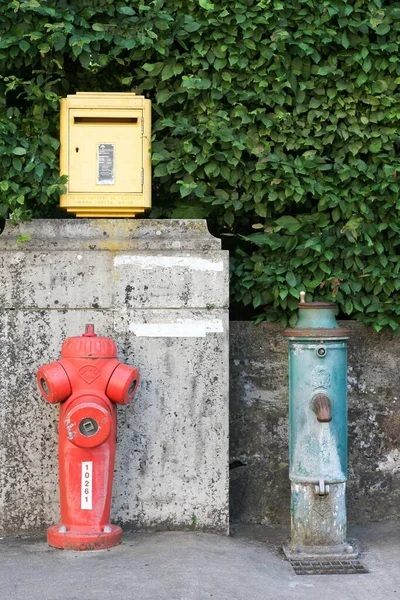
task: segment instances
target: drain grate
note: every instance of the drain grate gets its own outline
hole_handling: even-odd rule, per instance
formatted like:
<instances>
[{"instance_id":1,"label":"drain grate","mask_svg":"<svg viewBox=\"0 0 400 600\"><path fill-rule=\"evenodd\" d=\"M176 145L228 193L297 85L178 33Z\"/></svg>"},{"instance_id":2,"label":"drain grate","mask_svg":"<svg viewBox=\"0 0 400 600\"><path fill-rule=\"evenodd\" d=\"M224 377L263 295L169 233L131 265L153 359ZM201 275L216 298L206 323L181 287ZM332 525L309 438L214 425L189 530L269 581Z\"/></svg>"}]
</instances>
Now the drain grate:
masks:
<instances>
[{"instance_id":1,"label":"drain grate","mask_svg":"<svg viewBox=\"0 0 400 600\"><path fill-rule=\"evenodd\" d=\"M359 560L351 560L319 561L315 560L305 561L290 560L291 564L294 570L297 575L332 575L336 574L340 575L355 574L364 574L369 572Z\"/></svg>"}]
</instances>

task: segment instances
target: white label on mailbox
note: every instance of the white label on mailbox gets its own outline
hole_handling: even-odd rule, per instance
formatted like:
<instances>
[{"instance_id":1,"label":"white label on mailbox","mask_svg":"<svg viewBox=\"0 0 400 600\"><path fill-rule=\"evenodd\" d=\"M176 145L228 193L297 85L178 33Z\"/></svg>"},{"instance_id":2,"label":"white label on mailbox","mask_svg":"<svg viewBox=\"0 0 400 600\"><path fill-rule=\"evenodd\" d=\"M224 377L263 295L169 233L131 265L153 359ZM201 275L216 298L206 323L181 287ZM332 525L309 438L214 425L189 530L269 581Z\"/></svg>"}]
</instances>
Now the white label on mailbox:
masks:
<instances>
[{"instance_id":1,"label":"white label on mailbox","mask_svg":"<svg viewBox=\"0 0 400 600\"><path fill-rule=\"evenodd\" d=\"M115 144L109 143L102 143L98 145L98 169L97 184L102 185L115 185Z\"/></svg>"},{"instance_id":2,"label":"white label on mailbox","mask_svg":"<svg viewBox=\"0 0 400 600\"><path fill-rule=\"evenodd\" d=\"M82 467L81 490L81 509L88 510L92 510L92 468L93 464L90 460L90 462L82 462Z\"/></svg>"}]
</instances>

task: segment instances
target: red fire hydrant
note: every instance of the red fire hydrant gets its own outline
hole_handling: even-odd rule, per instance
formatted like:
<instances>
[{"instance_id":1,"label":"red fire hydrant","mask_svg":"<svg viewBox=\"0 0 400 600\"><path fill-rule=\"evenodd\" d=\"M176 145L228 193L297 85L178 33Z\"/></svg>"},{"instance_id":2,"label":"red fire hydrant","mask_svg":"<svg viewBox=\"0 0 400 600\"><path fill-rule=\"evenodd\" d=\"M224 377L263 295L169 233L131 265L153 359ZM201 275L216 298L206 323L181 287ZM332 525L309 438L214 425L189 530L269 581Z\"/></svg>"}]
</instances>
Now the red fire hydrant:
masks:
<instances>
[{"instance_id":1,"label":"red fire hydrant","mask_svg":"<svg viewBox=\"0 0 400 600\"><path fill-rule=\"evenodd\" d=\"M60 360L41 367L37 375L38 387L46 401L52 404L61 403L59 421L59 470L61 523L49 528L47 533L48 543L52 547L80 550L90 550L108 548L120 543L123 529L109 523L116 441L116 404L128 404L134 397L139 381L139 373L136 369L121 363L117 359L117 347L112 339L96 336L93 325L87 325L83 336L67 338L62 347Z\"/></svg>"}]
</instances>

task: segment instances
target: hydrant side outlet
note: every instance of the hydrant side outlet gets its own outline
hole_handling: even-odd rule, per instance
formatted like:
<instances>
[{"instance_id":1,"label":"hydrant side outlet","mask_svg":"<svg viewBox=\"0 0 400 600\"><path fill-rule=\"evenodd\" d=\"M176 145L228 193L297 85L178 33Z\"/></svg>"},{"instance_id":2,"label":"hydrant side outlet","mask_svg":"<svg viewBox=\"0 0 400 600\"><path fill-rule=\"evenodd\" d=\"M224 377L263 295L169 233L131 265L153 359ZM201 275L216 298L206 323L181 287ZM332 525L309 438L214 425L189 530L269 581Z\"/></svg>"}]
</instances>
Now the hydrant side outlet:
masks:
<instances>
[{"instance_id":1,"label":"hydrant side outlet","mask_svg":"<svg viewBox=\"0 0 400 600\"><path fill-rule=\"evenodd\" d=\"M116 403L127 404L132 400L138 387L139 375L138 370L117 361L117 348L112 339L96 336L93 325L88 325L83 336L68 338L63 344L59 361L40 367L37 376L39 389L45 400L51 403L60 402L59 429L59 471L61 522L48 529L48 544L53 547L77 550L91 550L108 548L120 543L122 536L122 528L110 524L110 514L116 443Z\"/></svg>"},{"instance_id":2,"label":"hydrant side outlet","mask_svg":"<svg viewBox=\"0 0 400 600\"><path fill-rule=\"evenodd\" d=\"M289 558L298 560L324 556L331 559L339 557L354 558L359 554L346 540L346 506L345 495L347 475L347 342L349 331L339 326L335 318L336 305L328 302L306 302L302 293L299 305L299 317L296 326L285 330L284 335L289 339L289 453L291 489L291 541L284 549Z\"/></svg>"},{"instance_id":3,"label":"hydrant side outlet","mask_svg":"<svg viewBox=\"0 0 400 600\"><path fill-rule=\"evenodd\" d=\"M62 365L58 362L54 362L47 365L40 367L37 374L37 382L42 395L47 402L54 404L65 401L70 396L72 392L71 384L67 373Z\"/></svg>"}]
</instances>

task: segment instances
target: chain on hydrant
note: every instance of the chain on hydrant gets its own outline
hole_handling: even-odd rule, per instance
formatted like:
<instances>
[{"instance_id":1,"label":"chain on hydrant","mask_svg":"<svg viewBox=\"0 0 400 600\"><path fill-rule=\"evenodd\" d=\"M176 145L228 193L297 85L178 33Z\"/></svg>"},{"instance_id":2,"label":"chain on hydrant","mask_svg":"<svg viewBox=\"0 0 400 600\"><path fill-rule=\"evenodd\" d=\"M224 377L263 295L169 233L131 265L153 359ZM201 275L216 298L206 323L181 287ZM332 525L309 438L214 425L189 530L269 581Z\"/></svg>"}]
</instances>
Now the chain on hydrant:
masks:
<instances>
[{"instance_id":1,"label":"chain on hydrant","mask_svg":"<svg viewBox=\"0 0 400 600\"><path fill-rule=\"evenodd\" d=\"M67 338L62 347L60 360L41 367L37 375L38 386L45 400L52 404L60 403L59 428L59 471L61 523L49 528L47 538L50 546L79 550L88 550L108 548L120 543L123 529L110 523L110 511L116 442L116 404L124 405L130 403L134 396L139 382L138 370L117 361L117 349L113 340L95 335L93 325L87 325L83 336Z\"/></svg>"},{"instance_id":2,"label":"chain on hydrant","mask_svg":"<svg viewBox=\"0 0 400 600\"><path fill-rule=\"evenodd\" d=\"M291 541L284 549L290 559L302 560L323 557L331 559L340 557L353 558L358 554L354 546L346 542L346 506L345 495L347 475L347 342L349 331L339 326L335 318L336 305L329 302L306 302L304 291L300 294L299 317L296 326L285 330L284 334L289 340L289 437L291 494Z\"/></svg>"}]
</instances>

